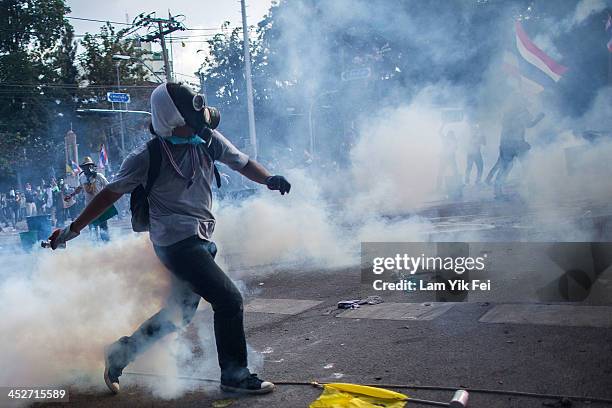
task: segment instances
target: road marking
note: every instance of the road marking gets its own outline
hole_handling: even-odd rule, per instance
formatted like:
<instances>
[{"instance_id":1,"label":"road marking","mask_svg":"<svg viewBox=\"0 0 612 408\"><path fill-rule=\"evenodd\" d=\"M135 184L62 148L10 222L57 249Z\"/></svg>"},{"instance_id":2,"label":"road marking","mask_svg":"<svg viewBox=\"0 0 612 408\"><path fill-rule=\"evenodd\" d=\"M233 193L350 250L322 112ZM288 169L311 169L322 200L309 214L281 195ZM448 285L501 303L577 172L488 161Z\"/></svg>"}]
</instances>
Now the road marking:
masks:
<instances>
[{"instance_id":1,"label":"road marking","mask_svg":"<svg viewBox=\"0 0 612 408\"><path fill-rule=\"evenodd\" d=\"M364 305L356 309L346 310L336 316L342 318L367 319L400 320L432 320L442 315L452 308L454 304L449 302L443 303L430 302L426 303L396 303L389 302L376 305Z\"/></svg>"},{"instance_id":2,"label":"road marking","mask_svg":"<svg viewBox=\"0 0 612 408\"><path fill-rule=\"evenodd\" d=\"M520 304L502 304L494 307L479 319L480 322L489 323L506 323L540 325L591 327L612 328L612 307L608 306L586 306L564 305Z\"/></svg>"},{"instance_id":3,"label":"road marking","mask_svg":"<svg viewBox=\"0 0 612 408\"><path fill-rule=\"evenodd\" d=\"M303 312L324 302L320 301L291 299L272 299L256 298L249 302L245 307L245 312L250 312L267 313L289 315L295 315Z\"/></svg>"}]
</instances>

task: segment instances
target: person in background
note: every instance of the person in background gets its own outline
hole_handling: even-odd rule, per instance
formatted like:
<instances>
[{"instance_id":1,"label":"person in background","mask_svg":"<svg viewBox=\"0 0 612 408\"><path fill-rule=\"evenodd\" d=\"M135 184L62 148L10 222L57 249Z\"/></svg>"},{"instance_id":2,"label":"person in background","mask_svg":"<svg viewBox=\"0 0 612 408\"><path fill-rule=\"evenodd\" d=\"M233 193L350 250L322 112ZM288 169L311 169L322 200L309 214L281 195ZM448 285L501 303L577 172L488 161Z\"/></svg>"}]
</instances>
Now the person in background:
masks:
<instances>
[{"instance_id":1,"label":"person in background","mask_svg":"<svg viewBox=\"0 0 612 408\"><path fill-rule=\"evenodd\" d=\"M8 205L7 194L5 193L0 193L0 224L4 223L5 228L9 227L8 214ZM2 231L3 230L1 224L0 227L0 231Z\"/></svg>"},{"instance_id":2,"label":"person in background","mask_svg":"<svg viewBox=\"0 0 612 408\"><path fill-rule=\"evenodd\" d=\"M456 153L458 145L457 139L453 130L449 130L445 132L443 128L441 128L439 133L441 137L442 148L441 148L436 185L439 191L449 178L453 180L459 178L459 184L461 183L456 160ZM447 189L452 186L445 185Z\"/></svg>"},{"instance_id":3,"label":"person in background","mask_svg":"<svg viewBox=\"0 0 612 408\"><path fill-rule=\"evenodd\" d=\"M34 196L37 210L35 215L40 215L45 214L45 202L46 200L44 194L44 186L43 186L38 185L34 190Z\"/></svg>"},{"instance_id":4,"label":"person in background","mask_svg":"<svg viewBox=\"0 0 612 408\"><path fill-rule=\"evenodd\" d=\"M468 142L466 163L465 184L469 184L472 168L475 164L477 173L476 175L475 184L480 184L483 171L483 159L481 150L482 146L486 145L486 140L480 127L479 123L474 123L471 127L470 138Z\"/></svg>"},{"instance_id":5,"label":"person in background","mask_svg":"<svg viewBox=\"0 0 612 408\"><path fill-rule=\"evenodd\" d=\"M49 191L49 198L50 202L49 202L51 218L53 223L53 225L57 225L58 221L57 200L62 201L58 184L56 178L52 177L50 182Z\"/></svg>"},{"instance_id":6,"label":"person in background","mask_svg":"<svg viewBox=\"0 0 612 408\"><path fill-rule=\"evenodd\" d=\"M502 130L500 139L499 158L487 177L487 183L494 177L494 193L496 198L503 198L503 186L508 175L513 165L515 158L519 158L525 155L531 147L529 143L525 140L525 134L526 130L535 126L545 117L544 113L540 113L537 117L533 118L525 106L525 103L517 103L505 112L502 121Z\"/></svg>"},{"instance_id":7,"label":"person in background","mask_svg":"<svg viewBox=\"0 0 612 408\"><path fill-rule=\"evenodd\" d=\"M51 181L48 185L45 181L42 187L44 205L44 209L45 209L44 213L53 216L52 209L53 211L53 190ZM54 180L52 177L52 181Z\"/></svg>"},{"instance_id":8,"label":"person in background","mask_svg":"<svg viewBox=\"0 0 612 408\"><path fill-rule=\"evenodd\" d=\"M87 206L93 199L97 195L108 185L107 179L100 173L96 172L96 165L88 155L80 165L82 171L79 175L79 185L74 192L65 197L65 202L84 191L85 204ZM118 214L115 207L112 205L89 224L89 227L97 236L99 228L99 238L103 241L109 241L110 237L108 231L108 220Z\"/></svg>"},{"instance_id":9,"label":"person in background","mask_svg":"<svg viewBox=\"0 0 612 408\"><path fill-rule=\"evenodd\" d=\"M14 230L16 228L16 224L19 218L19 209L20 205L19 204L18 197L14 188L9 191L8 197L8 201L11 223Z\"/></svg>"},{"instance_id":10,"label":"person in background","mask_svg":"<svg viewBox=\"0 0 612 408\"><path fill-rule=\"evenodd\" d=\"M35 190L34 192L30 183L26 183L24 194L23 192L24 200L25 216L32 216L37 214L37 209L35 199L36 201Z\"/></svg>"}]
</instances>

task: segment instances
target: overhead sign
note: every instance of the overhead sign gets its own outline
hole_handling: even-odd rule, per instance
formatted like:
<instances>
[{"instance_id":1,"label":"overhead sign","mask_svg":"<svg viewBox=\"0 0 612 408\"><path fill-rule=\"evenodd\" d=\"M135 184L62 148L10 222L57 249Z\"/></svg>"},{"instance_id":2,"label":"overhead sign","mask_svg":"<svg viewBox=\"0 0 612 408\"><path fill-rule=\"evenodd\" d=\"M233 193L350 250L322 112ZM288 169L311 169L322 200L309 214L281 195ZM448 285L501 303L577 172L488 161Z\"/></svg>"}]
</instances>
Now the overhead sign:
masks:
<instances>
[{"instance_id":1,"label":"overhead sign","mask_svg":"<svg viewBox=\"0 0 612 408\"><path fill-rule=\"evenodd\" d=\"M109 102L118 103L130 103L130 95L126 93L111 92L107 92L107 99Z\"/></svg>"},{"instance_id":2,"label":"overhead sign","mask_svg":"<svg viewBox=\"0 0 612 408\"><path fill-rule=\"evenodd\" d=\"M371 69L368 67L364 67L362 68L358 68L345 71L341 73L341 79L344 81L349 81L369 78L371 75Z\"/></svg>"}]
</instances>

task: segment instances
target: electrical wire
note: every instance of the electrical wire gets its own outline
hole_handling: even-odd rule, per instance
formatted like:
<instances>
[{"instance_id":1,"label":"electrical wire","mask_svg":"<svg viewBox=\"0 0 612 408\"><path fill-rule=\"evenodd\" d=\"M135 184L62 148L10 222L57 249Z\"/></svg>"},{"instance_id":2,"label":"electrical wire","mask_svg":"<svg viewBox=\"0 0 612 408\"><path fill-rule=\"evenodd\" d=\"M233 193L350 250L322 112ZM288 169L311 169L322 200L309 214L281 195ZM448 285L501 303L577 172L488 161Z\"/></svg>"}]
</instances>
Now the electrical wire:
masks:
<instances>
[{"instance_id":1,"label":"electrical wire","mask_svg":"<svg viewBox=\"0 0 612 408\"><path fill-rule=\"evenodd\" d=\"M423 390L438 391L456 391L460 389L477 394L486 394L516 396L543 399L566 399L578 401L588 401L608 404L612 405L612 399L606 398L571 395L562 395L538 393L520 391L482 388L459 387L441 386L399 384L360 384L366 386L382 388ZM133 372L124 372L123 374L136 376L151 377L170 377L183 380L213 383L220 383L220 380L183 376L166 376L158 374ZM320 387L330 383L326 382L310 381L312 382L296 381L271 380L274 384L283 385L306 386Z\"/></svg>"},{"instance_id":2,"label":"electrical wire","mask_svg":"<svg viewBox=\"0 0 612 408\"><path fill-rule=\"evenodd\" d=\"M70 16L65 16L65 18L83 21L98 22L104 23L108 23L122 25L135 26L132 23L118 22L107 20L103 20L87 18L78 17Z\"/></svg>"},{"instance_id":3,"label":"electrical wire","mask_svg":"<svg viewBox=\"0 0 612 408\"><path fill-rule=\"evenodd\" d=\"M65 18L69 19L85 21L116 24L119 25L125 25L134 27L137 26L133 23L119 22L108 20L104 20L88 18L79 17L71 16L65 16ZM225 28L217 27L192 28L186 27L185 30L192 31L224 31L237 29L242 31L242 27L235 26L237 27L229 27Z\"/></svg>"}]
</instances>

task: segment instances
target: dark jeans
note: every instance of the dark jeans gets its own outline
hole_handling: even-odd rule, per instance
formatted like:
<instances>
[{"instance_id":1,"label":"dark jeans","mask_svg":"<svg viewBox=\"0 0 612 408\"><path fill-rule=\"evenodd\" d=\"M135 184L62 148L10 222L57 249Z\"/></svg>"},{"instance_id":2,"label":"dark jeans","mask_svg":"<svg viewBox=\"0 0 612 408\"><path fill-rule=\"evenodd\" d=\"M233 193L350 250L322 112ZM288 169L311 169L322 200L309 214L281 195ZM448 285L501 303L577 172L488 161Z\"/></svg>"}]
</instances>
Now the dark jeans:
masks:
<instances>
[{"instance_id":1,"label":"dark jeans","mask_svg":"<svg viewBox=\"0 0 612 408\"><path fill-rule=\"evenodd\" d=\"M214 312L214 330L222 381L229 380L239 380L249 375L247 367L247 352L243 321L243 306L242 297L238 289L214 260L217 250L215 244L193 236L167 247L154 246L157 256L172 273L172 288L171 293L164 307L140 326L130 337L123 337L118 342L121 351L114 356L116 365L125 366L162 337L190 323L195 313L201 297L210 303Z\"/></svg>"}]
</instances>

